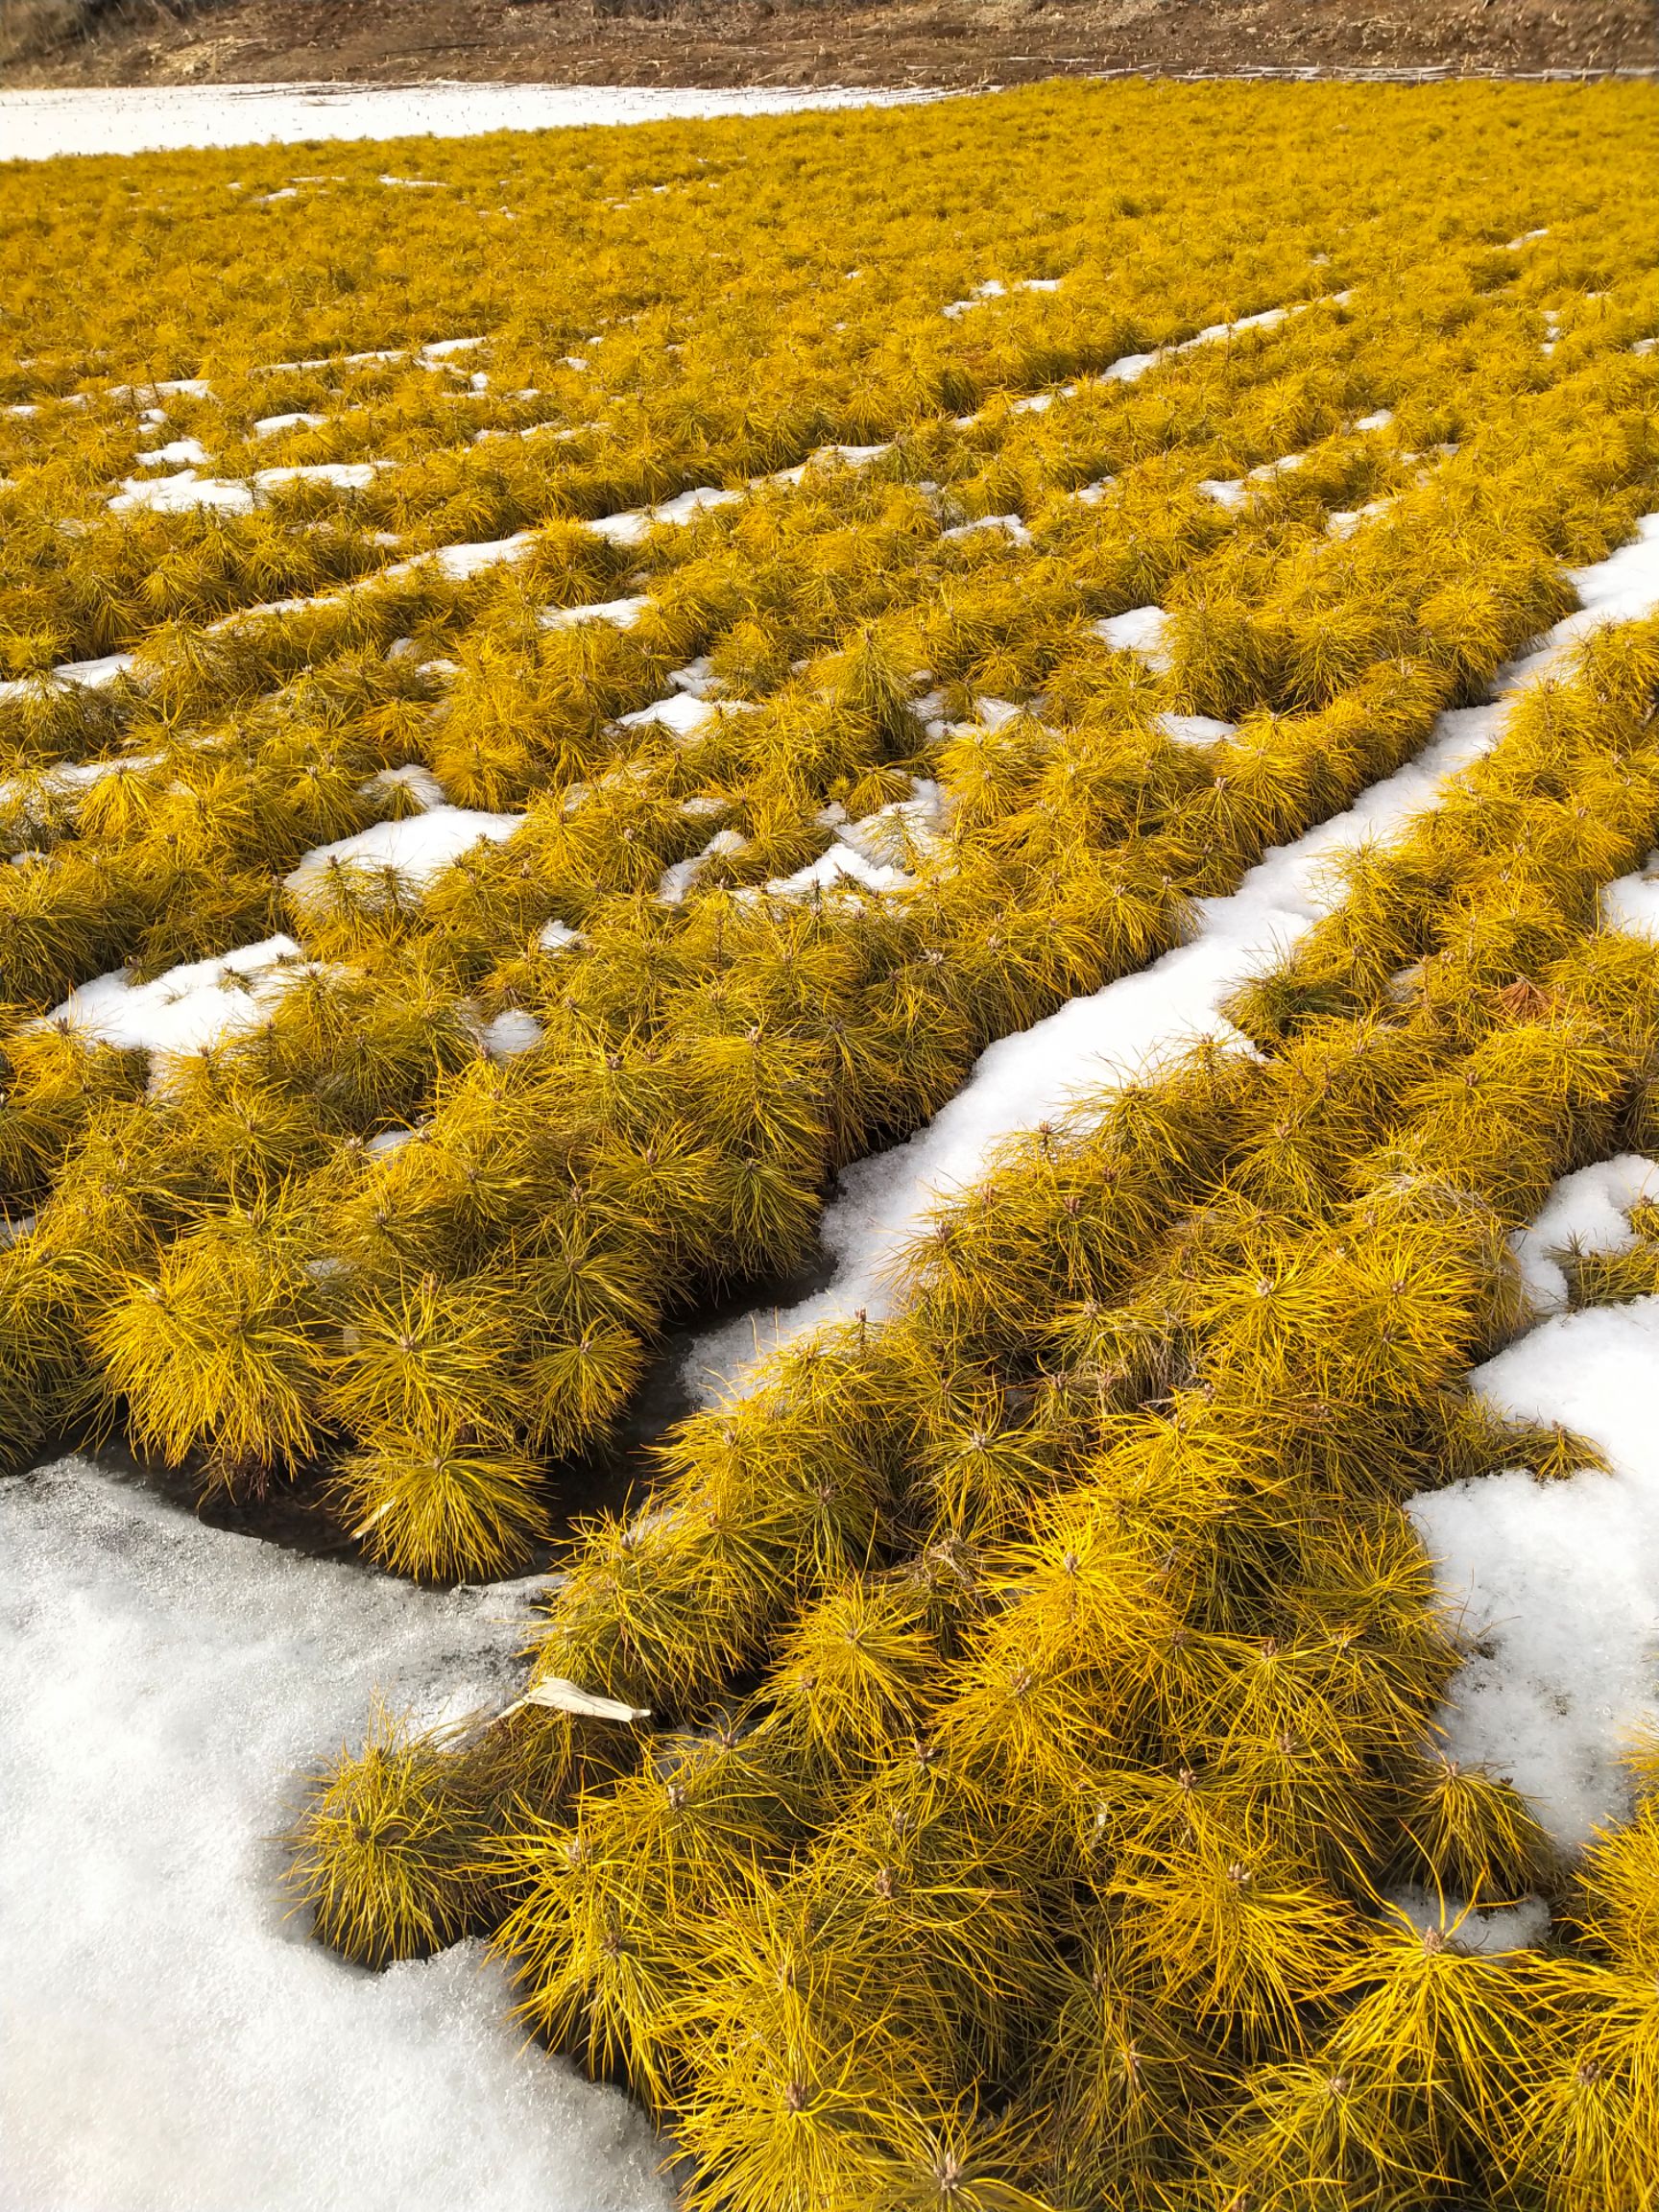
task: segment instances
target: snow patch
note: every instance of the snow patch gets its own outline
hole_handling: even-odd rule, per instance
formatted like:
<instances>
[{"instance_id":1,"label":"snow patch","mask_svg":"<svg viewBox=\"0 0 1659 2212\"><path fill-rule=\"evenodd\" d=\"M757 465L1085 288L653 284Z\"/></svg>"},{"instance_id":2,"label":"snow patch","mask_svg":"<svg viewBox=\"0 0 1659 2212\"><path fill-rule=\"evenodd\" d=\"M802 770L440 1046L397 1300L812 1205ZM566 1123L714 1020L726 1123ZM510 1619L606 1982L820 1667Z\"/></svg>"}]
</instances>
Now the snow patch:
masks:
<instances>
[{"instance_id":1,"label":"snow patch","mask_svg":"<svg viewBox=\"0 0 1659 2212\"><path fill-rule=\"evenodd\" d=\"M270 491L294 482L323 483L337 489L365 490L372 485L377 472L395 465L382 459L350 463L324 463L267 468L256 472L252 480L258 489Z\"/></svg>"},{"instance_id":2,"label":"snow patch","mask_svg":"<svg viewBox=\"0 0 1659 2212\"><path fill-rule=\"evenodd\" d=\"M1093 633L1115 650L1134 652L1156 673L1166 672L1173 662L1165 643L1169 618L1165 610L1156 606L1142 606L1092 624Z\"/></svg>"},{"instance_id":3,"label":"snow patch","mask_svg":"<svg viewBox=\"0 0 1659 2212\"><path fill-rule=\"evenodd\" d=\"M381 573L393 578L413 572L425 561L435 562L442 574L450 581L466 581L494 565L514 564L529 556L538 541L535 531L522 531L498 541L448 544L396 563Z\"/></svg>"},{"instance_id":4,"label":"snow patch","mask_svg":"<svg viewBox=\"0 0 1659 2212\"><path fill-rule=\"evenodd\" d=\"M587 2084L568 2062L543 2055L510 2019L508 1982L476 1941L376 1976L349 1966L309 1939L281 1898L279 1834L293 1815L296 1772L358 1731L374 1694L434 1711L499 1702L519 1680L530 1585L434 1593L219 1530L73 1459L0 1487L0 1529L8 1563L0 1605L0 1664L10 1687L0 1722L7 1815L0 1827L0 1936L8 1964L0 2091L8 2204L80 2212L307 2212L348 2204L356 2212L671 2212L649 2123L615 2090Z\"/></svg>"},{"instance_id":5,"label":"snow patch","mask_svg":"<svg viewBox=\"0 0 1659 2212\"><path fill-rule=\"evenodd\" d=\"M1174 743L1194 746L1206 746L1237 734L1238 726L1210 716L1164 711L1151 716L1152 727Z\"/></svg>"},{"instance_id":6,"label":"snow patch","mask_svg":"<svg viewBox=\"0 0 1659 2212\"><path fill-rule=\"evenodd\" d=\"M669 696L619 717L619 727L639 729L658 724L678 737L685 740L699 735L717 715L718 708L687 690L678 690Z\"/></svg>"},{"instance_id":7,"label":"snow patch","mask_svg":"<svg viewBox=\"0 0 1659 2212\"><path fill-rule=\"evenodd\" d=\"M1602 888L1599 901L1601 920L1606 926L1653 941L1659 941L1659 851L1648 854L1643 870L1620 878Z\"/></svg>"},{"instance_id":8,"label":"snow patch","mask_svg":"<svg viewBox=\"0 0 1659 2212\"><path fill-rule=\"evenodd\" d=\"M521 825L523 816L469 810L439 804L415 816L379 822L353 835L309 851L285 879L285 886L302 899L322 893L335 864L366 872L391 869L412 886L424 886L479 842L507 840Z\"/></svg>"},{"instance_id":9,"label":"snow patch","mask_svg":"<svg viewBox=\"0 0 1659 2212\"><path fill-rule=\"evenodd\" d=\"M448 805L447 795L441 781L425 764L417 762L376 771L359 788L361 795L372 799L387 793L401 792L408 794L424 812Z\"/></svg>"},{"instance_id":10,"label":"snow patch","mask_svg":"<svg viewBox=\"0 0 1659 2212\"><path fill-rule=\"evenodd\" d=\"M661 524L685 525L699 513L733 503L742 498L742 492L713 487L695 487L653 507L620 512L584 521L581 526L610 542L630 547L643 542L652 527Z\"/></svg>"},{"instance_id":11,"label":"snow patch","mask_svg":"<svg viewBox=\"0 0 1659 2212\"><path fill-rule=\"evenodd\" d=\"M1552 1316L1471 1375L1471 1386L1494 1410L1521 1421L1561 1424L1599 1448L1610 1472L1584 1468L1566 1480L1543 1481L1516 1468L1418 1496L1409 1508L1448 1600L1464 1606L1465 1625L1481 1643L1455 1678L1440 1722L1453 1757L1487 1764L1515 1781L1557 1842L1571 1848L1627 1809L1620 1761L1636 1734L1659 1717L1659 1297Z\"/></svg>"},{"instance_id":12,"label":"snow patch","mask_svg":"<svg viewBox=\"0 0 1659 2212\"><path fill-rule=\"evenodd\" d=\"M545 610L539 617L540 626L549 631L566 629L596 621L608 623L618 628L632 627L652 604L649 596L635 596L565 608Z\"/></svg>"},{"instance_id":13,"label":"snow patch","mask_svg":"<svg viewBox=\"0 0 1659 2212\"><path fill-rule=\"evenodd\" d=\"M1627 1217L1634 1205L1659 1194L1659 1166L1641 1156L1627 1154L1576 1170L1557 1183L1534 1222L1511 1235L1510 1242L1534 1313L1545 1316L1567 1308L1570 1283L1558 1256L1574 1252L1614 1253L1630 1248L1636 1240Z\"/></svg>"},{"instance_id":14,"label":"snow patch","mask_svg":"<svg viewBox=\"0 0 1659 2212\"><path fill-rule=\"evenodd\" d=\"M186 468L177 473L157 478L125 478L122 491L108 501L110 512L123 513L143 510L165 514L178 514L201 507L230 513L250 513L256 502L252 488L242 480L203 477L195 468Z\"/></svg>"},{"instance_id":15,"label":"snow patch","mask_svg":"<svg viewBox=\"0 0 1659 2212\"><path fill-rule=\"evenodd\" d=\"M94 688L108 685L129 671L133 664L133 655L125 651L89 660L60 664L40 676L0 680L0 698L21 695L43 685L75 685Z\"/></svg>"},{"instance_id":16,"label":"snow patch","mask_svg":"<svg viewBox=\"0 0 1659 2212\"><path fill-rule=\"evenodd\" d=\"M107 974L80 987L47 1018L53 1022L117 1046L140 1048L162 1055L182 1055L204 1051L239 1030L258 1025L298 975L315 971L294 939L279 935L219 956L178 965L149 983L133 983L123 971Z\"/></svg>"},{"instance_id":17,"label":"snow patch","mask_svg":"<svg viewBox=\"0 0 1659 2212\"><path fill-rule=\"evenodd\" d=\"M180 438L155 448L138 452L135 457L138 464L144 467L165 466L171 469L205 466L211 457L204 445L196 438Z\"/></svg>"},{"instance_id":18,"label":"snow patch","mask_svg":"<svg viewBox=\"0 0 1659 2212\"><path fill-rule=\"evenodd\" d=\"M682 903L709 859L737 855L747 849L748 839L734 830L725 829L715 832L701 851L663 869L656 896L665 903Z\"/></svg>"}]
</instances>

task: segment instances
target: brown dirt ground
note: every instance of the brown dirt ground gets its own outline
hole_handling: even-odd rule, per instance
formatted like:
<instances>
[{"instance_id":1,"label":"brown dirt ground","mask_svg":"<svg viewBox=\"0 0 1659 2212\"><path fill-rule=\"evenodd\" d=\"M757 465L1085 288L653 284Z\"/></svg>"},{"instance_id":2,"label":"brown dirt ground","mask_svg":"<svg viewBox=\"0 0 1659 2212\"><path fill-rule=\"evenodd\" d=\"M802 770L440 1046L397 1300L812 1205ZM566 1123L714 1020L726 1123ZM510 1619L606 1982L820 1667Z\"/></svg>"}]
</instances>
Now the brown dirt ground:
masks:
<instances>
[{"instance_id":1,"label":"brown dirt ground","mask_svg":"<svg viewBox=\"0 0 1659 2212\"><path fill-rule=\"evenodd\" d=\"M879 0L860 6L812 0L0 0L0 80L9 85L314 81L398 83L446 79L622 84L923 85L961 88L1115 71L1167 75L1307 70L1324 74L1444 71L1498 75L1654 68L1659 62L1659 10L1652 0ZM95 9L93 28L73 26Z\"/></svg>"}]
</instances>

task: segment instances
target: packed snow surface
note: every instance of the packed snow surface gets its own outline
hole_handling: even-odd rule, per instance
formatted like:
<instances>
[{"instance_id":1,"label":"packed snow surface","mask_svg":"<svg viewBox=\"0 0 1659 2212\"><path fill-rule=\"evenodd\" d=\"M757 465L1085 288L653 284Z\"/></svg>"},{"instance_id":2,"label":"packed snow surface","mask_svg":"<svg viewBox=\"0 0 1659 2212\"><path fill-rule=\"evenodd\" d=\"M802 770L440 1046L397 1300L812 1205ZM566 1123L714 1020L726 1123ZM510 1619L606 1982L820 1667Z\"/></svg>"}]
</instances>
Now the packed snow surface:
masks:
<instances>
[{"instance_id":1,"label":"packed snow surface","mask_svg":"<svg viewBox=\"0 0 1659 2212\"><path fill-rule=\"evenodd\" d=\"M279 1845L301 1767L359 1731L373 1695L445 1716L512 1696L528 1619L523 1584L438 1595L214 1529L74 1459L0 1486L0 1669L9 1692L0 1712L0 1940L8 1965L0 2027L1 2201L23 2212L669 2212L648 2126L617 2091L589 2084L514 2028L505 1978L475 1941L377 1976L345 1965L284 1913Z\"/></svg>"},{"instance_id":2,"label":"packed snow surface","mask_svg":"<svg viewBox=\"0 0 1659 2212\"><path fill-rule=\"evenodd\" d=\"M302 84L107 87L0 92L0 158L37 159L71 154L130 154L150 150L337 139L387 139L426 133L450 137L489 132L904 104L929 95L851 89L696 89L442 83L406 86L352 86ZM432 181L387 177L387 185Z\"/></svg>"},{"instance_id":3,"label":"packed snow surface","mask_svg":"<svg viewBox=\"0 0 1659 2212\"><path fill-rule=\"evenodd\" d=\"M1448 1599L1460 1604L1480 1647L1455 1678L1441 1721L1452 1756L1486 1764L1514 1780L1559 1843L1571 1847L1628 1808L1619 1762L1640 1731L1659 1719L1659 1297L1553 1315L1473 1374L1472 1387L1497 1410L1523 1421L1560 1424L1599 1448L1608 1471L1584 1467L1566 1480L1543 1481L1517 1468L1418 1496L1410 1509Z\"/></svg>"},{"instance_id":4,"label":"packed snow surface","mask_svg":"<svg viewBox=\"0 0 1659 2212\"><path fill-rule=\"evenodd\" d=\"M1581 607L1555 626L1527 656L1499 672L1496 703L1443 713L1431 743L1403 769L1365 791L1352 808L1262 858L1231 897L1199 902L1196 934L1151 966L1070 1001L1032 1028L998 1040L983 1052L962 1091L906 1142L850 1166L822 1219L821 1241L835 1264L830 1286L787 1310L761 1310L709 1334L687 1357L692 1384L715 1398L757 1357L823 1323L890 1310L900 1258L936 1206L973 1186L1010 1137L1073 1110L1081 1093L1150 1073L1204 1037L1244 1045L1220 1009L1247 976L1281 958L1329 909L1340 890L1330 864L1346 852L1398 832L1414 813L1433 803L1442 781L1491 748L1514 689L1555 670L1571 646L1599 623L1628 619L1659 608L1659 515L1643 517L1634 540L1600 564L1570 573ZM1141 607L1096 627L1118 649L1157 652L1165 621L1161 609Z\"/></svg>"}]
</instances>

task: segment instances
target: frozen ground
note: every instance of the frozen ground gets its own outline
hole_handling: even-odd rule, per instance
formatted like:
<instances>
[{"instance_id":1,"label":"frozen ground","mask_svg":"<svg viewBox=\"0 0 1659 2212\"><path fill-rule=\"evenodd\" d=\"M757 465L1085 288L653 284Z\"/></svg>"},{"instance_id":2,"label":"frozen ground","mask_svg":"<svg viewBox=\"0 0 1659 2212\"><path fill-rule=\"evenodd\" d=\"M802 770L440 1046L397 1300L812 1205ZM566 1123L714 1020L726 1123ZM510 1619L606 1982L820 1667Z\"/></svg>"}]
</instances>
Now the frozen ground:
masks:
<instances>
[{"instance_id":1,"label":"frozen ground","mask_svg":"<svg viewBox=\"0 0 1659 2212\"><path fill-rule=\"evenodd\" d=\"M510 1695L526 1618L522 1587L438 1596L212 1529L79 1460L0 1484L0 1955L6 1960L0 2043L0 2204L18 2212L668 2212L649 2128L625 2099L524 2043L509 2022L505 1980L475 1942L376 1977L343 1964L283 1916L276 1835L287 1819L295 1771L360 1729L374 1692L444 1714Z\"/></svg>"},{"instance_id":2,"label":"frozen ground","mask_svg":"<svg viewBox=\"0 0 1659 2212\"><path fill-rule=\"evenodd\" d=\"M782 112L900 103L929 95L850 89L701 89L439 83L421 85L373 86L316 84L147 86L0 92L0 158L37 159L58 156L339 139L388 139L418 135L469 136L492 132Z\"/></svg>"}]
</instances>

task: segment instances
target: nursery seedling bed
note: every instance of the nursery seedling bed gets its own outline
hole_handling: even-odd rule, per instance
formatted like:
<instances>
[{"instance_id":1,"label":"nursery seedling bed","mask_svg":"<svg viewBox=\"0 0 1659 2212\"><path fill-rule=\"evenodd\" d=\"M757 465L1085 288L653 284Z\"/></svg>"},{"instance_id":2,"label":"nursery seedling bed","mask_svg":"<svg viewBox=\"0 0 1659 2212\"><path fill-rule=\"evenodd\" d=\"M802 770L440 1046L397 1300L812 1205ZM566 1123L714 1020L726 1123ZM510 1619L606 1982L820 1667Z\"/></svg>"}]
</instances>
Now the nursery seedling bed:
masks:
<instances>
[{"instance_id":1,"label":"nursery seedling bed","mask_svg":"<svg viewBox=\"0 0 1659 2212\"><path fill-rule=\"evenodd\" d=\"M288 1839L294 1896L324 1941L373 1967L489 1937L537 2034L630 2088L690 2162L689 2204L771 2212L963 2200L1010 2208L1402 2200L1634 2212L1653 2169L1652 1762L1623 1760L1648 1713L1640 1575L1607 1608L1605 1669L1536 1624L1587 1618L1602 1501L1645 1542L1640 1362L1608 1422L1574 1396L1559 1323L1608 1361L1647 1344L1658 1086L1659 289L1636 173L1653 120L1647 86L1062 85L912 108L409 144L171 155L0 173L16 264L0 338L2 1043L0 1429L22 1460L70 1422L127 1438L230 1502L313 1479L349 1538L395 1574L446 1585L538 1572L531 1659L452 1712L385 1710L316 1776ZM1440 1526L1481 1598L1477 1645L1419 1532ZM682 1416L673 1390L714 1365L718 1402ZM712 1322L760 1298L734 1359Z\"/></svg>"}]
</instances>

